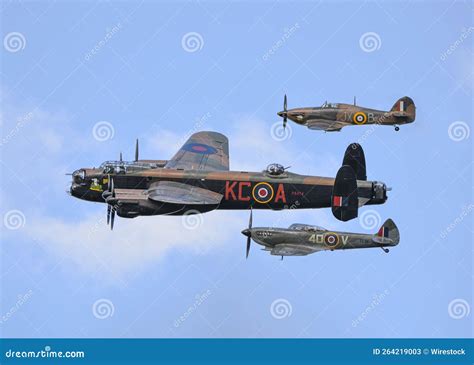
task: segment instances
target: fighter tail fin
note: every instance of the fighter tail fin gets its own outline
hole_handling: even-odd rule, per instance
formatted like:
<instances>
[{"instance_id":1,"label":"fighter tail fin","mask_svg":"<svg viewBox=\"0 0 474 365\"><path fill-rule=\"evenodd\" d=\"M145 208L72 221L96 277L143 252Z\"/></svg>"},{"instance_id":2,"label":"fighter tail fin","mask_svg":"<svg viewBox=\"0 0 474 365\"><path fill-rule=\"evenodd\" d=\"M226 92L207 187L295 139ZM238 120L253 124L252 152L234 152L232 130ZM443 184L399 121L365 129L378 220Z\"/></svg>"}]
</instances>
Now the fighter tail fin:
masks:
<instances>
[{"instance_id":1,"label":"fighter tail fin","mask_svg":"<svg viewBox=\"0 0 474 365\"><path fill-rule=\"evenodd\" d=\"M398 228L392 219L387 219L384 223L380 228L378 232L374 235L376 239L380 239L387 238L393 241L393 245L398 245L398 244L400 240L400 234Z\"/></svg>"},{"instance_id":2,"label":"fighter tail fin","mask_svg":"<svg viewBox=\"0 0 474 365\"><path fill-rule=\"evenodd\" d=\"M405 96L397 100L390 111L394 116L399 117L406 118L408 122L411 122L415 120L416 114L416 108L413 100L409 97Z\"/></svg>"}]
</instances>

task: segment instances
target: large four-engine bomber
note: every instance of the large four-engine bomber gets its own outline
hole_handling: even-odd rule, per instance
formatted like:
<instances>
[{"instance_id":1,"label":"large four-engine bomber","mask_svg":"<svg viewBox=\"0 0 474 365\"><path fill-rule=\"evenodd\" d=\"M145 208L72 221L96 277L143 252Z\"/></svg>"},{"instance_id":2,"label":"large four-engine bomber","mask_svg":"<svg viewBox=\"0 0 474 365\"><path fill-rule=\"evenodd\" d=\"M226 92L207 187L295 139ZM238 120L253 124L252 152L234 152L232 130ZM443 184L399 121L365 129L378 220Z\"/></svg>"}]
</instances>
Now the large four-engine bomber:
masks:
<instances>
[{"instance_id":1,"label":"large four-engine bomber","mask_svg":"<svg viewBox=\"0 0 474 365\"><path fill-rule=\"evenodd\" d=\"M263 172L229 171L229 141L224 135L214 132L198 132L191 136L171 160L138 160L138 143L137 143L134 162L126 162L122 160L105 162L98 168L84 168L77 170L72 174L71 195L80 199L107 204L107 221L113 227L115 215L126 218L132 218L143 215L181 215L206 212L218 209L265 209L280 210L288 208L297 209L331 207L334 216L341 221L346 221L357 217L359 207L364 205L383 204L387 199L388 188L381 182L367 180L365 156L361 146L355 143L348 147L344 156L342 165L335 178L294 174L278 164L271 164Z\"/></svg>"},{"instance_id":2,"label":"large four-engine bomber","mask_svg":"<svg viewBox=\"0 0 474 365\"><path fill-rule=\"evenodd\" d=\"M313 130L323 130L327 132L334 131L339 131L344 127L354 125L364 125L368 124L387 125L394 126L397 132L399 129L399 125L410 123L415 120L416 112L416 108L413 100L409 97L405 96L396 101L392 108L388 111L379 110L357 106L354 98L354 104L336 103L330 103L326 102L320 107L310 107L287 109L287 98L285 94L284 101L283 110L277 113L283 120L283 126L286 127L287 119Z\"/></svg>"}]
</instances>

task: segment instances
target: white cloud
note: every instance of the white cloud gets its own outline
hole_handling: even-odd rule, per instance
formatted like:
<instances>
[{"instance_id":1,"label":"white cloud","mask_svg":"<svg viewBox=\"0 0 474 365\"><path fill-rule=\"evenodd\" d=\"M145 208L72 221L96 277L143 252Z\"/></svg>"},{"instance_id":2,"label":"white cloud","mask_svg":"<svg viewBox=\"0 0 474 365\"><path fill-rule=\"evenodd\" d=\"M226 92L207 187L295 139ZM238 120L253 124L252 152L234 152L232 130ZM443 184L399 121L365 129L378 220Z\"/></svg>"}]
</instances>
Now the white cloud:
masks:
<instances>
[{"instance_id":1,"label":"white cloud","mask_svg":"<svg viewBox=\"0 0 474 365\"><path fill-rule=\"evenodd\" d=\"M190 216L186 218L200 222L195 229L188 229L183 222L186 217L156 216L127 219L116 217L113 231L106 225L105 208L104 204L104 215L95 215L78 222L67 222L59 218L42 217L30 220L25 228L28 235L43 244L44 249L49 250L56 255L69 258L80 268L85 271L94 271L98 264L103 265L115 277L124 277L129 273L134 273L141 270L163 258L170 249L185 248L191 253L196 254L205 251L224 248L223 244L242 230L246 223L234 212L212 212L201 215Z\"/></svg>"}]
</instances>

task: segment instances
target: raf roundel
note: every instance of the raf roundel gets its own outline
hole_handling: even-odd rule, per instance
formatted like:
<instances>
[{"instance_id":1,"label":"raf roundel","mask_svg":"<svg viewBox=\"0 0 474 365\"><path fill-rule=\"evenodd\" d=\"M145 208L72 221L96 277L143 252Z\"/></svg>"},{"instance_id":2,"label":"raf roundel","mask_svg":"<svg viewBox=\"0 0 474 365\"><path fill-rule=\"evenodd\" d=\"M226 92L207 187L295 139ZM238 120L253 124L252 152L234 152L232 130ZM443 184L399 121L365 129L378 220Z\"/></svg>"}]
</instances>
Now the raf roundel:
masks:
<instances>
[{"instance_id":1,"label":"raf roundel","mask_svg":"<svg viewBox=\"0 0 474 365\"><path fill-rule=\"evenodd\" d=\"M353 115L353 119L354 123L359 124L363 124L367 122L367 114L363 112L358 112Z\"/></svg>"},{"instance_id":2,"label":"raf roundel","mask_svg":"<svg viewBox=\"0 0 474 365\"><path fill-rule=\"evenodd\" d=\"M252 194L255 201L262 204L267 203L273 198L274 193L273 189L271 185L265 182L262 182L255 185L252 191Z\"/></svg>"},{"instance_id":3,"label":"raf roundel","mask_svg":"<svg viewBox=\"0 0 474 365\"><path fill-rule=\"evenodd\" d=\"M324 237L324 241L327 246L330 247L335 247L338 243L339 242L339 238L337 234L335 233L327 233Z\"/></svg>"},{"instance_id":4,"label":"raf roundel","mask_svg":"<svg viewBox=\"0 0 474 365\"><path fill-rule=\"evenodd\" d=\"M202 154L213 154L217 153L217 149L213 147L205 144L197 143L188 143L182 147L183 150L195 153Z\"/></svg>"}]
</instances>

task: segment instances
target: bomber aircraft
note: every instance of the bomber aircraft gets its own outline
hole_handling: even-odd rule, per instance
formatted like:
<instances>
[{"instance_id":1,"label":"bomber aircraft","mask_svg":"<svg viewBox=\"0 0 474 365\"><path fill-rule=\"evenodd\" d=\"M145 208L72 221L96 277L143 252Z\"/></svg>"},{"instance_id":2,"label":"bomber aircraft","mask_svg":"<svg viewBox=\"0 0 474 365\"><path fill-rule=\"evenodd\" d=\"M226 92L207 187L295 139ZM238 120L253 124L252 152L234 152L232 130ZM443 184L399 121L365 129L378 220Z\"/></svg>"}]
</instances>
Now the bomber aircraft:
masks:
<instances>
[{"instance_id":1,"label":"bomber aircraft","mask_svg":"<svg viewBox=\"0 0 474 365\"><path fill-rule=\"evenodd\" d=\"M387 199L388 188L384 183L376 181L367 181L364 151L359 144L353 143L347 148L342 165L335 178L303 175L292 173L279 164L271 164L263 172L229 171L229 146L228 139L220 133L203 131L193 134L170 160L138 160L138 141L136 146L135 161L127 162L122 160L105 162L97 168L82 168L73 172L70 194L79 199L107 204L107 222L113 227L115 215L126 218L132 218L143 215L183 215L208 212L217 209L265 209L280 210L290 208L320 208L331 207L333 213L339 220L346 221L357 217L359 206L375 204L383 204Z\"/></svg>"},{"instance_id":2,"label":"bomber aircraft","mask_svg":"<svg viewBox=\"0 0 474 365\"><path fill-rule=\"evenodd\" d=\"M376 234L363 234L344 232L329 231L321 227L303 224L293 224L286 228L264 227L252 227L252 211L250 212L249 227L241 232L247 237L246 258L249 255L251 240L263 246L263 250L270 252L271 255L284 256L302 256L321 251L332 250L339 250L361 248L373 248L378 247L388 254L389 247L398 245L400 238L399 230L395 224L391 219L387 219Z\"/></svg>"},{"instance_id":3,"label":"bomber aircraft","mask_svg":"<svg viewBox=\"0 0 474 365\"><path fill-rule=\"evenodd\" d=\"M395 130L399 132L399 125L411 123L415 120L416 112L416 108L412 99L406 96L399 99L389 111L384 111L357 106L354 97L354 104L334 103L325 102L321 107L310 107L287 109L287 97L285 94L284 98L283 111L278 112L277 115L283 118L283 126L286 128L287 118L298 124L303 125L312 130L323 130L327 132L334 131L340 131L343 127L353 125L363 125L367 124L388 125L395 126Z\"/></svg>"}]
</instances>

